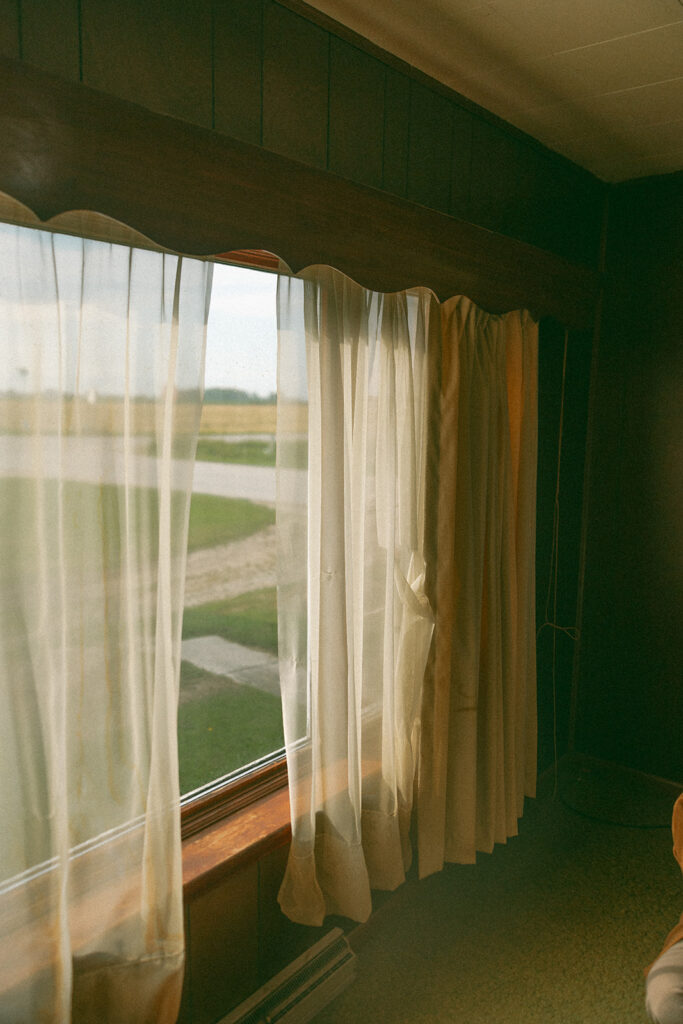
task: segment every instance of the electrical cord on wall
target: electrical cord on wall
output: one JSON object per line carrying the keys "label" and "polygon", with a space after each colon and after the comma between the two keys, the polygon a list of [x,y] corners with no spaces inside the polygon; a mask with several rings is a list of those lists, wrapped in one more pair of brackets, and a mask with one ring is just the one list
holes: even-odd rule
{"label": "electrical cord on wall", "polygon": [[[542,631],[547,628],[552,629],[552,668],[551,672],[553,704],[553,749],[554,757],[553,766],[554,776],[553,799],[558,797],[558,770],[559,762],[557,728],[557,686],[556,677],[557,635],[559,631],[574,640],[578,639],[579,632],[576,626],[563,626],[557,623],[559,564],[560,498],[561,464],[564,422],[564,415],[568,345],[569,331],[565,328],[562,372],[559,427],[558,434],[556,483],[554,502],[552,536],[544,621],[538,629],[536,636],[537,641]],[[549,612],[552,598],[552,618]]]}

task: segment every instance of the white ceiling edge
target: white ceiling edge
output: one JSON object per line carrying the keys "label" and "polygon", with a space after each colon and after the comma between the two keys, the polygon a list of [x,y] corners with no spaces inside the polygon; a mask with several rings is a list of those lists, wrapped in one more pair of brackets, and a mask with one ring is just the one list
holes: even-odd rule
{"label": "white ceiling edge", "polygon": [[[588,0],[591,23],[583,28],[575,0],[554,0],[554,14],[567,14],[567,41],[582,40],[581,46],[557,51],[562,31],[561,19],[554,38],[549,39],[548,6],[539,0],[307,0],[310,6],[528,134],[552,150],[610,183],[683,169],[683,0],[632,0],[616,13],[610,0]],[[617,18],[635,31],[610,39]]]}

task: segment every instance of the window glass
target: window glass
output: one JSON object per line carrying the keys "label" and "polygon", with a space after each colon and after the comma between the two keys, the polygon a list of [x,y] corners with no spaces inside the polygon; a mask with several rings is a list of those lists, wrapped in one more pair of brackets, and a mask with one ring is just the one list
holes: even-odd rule
{"label": "window glass", "polygon": [[275,473],[277,357],[275,296],[277,279],[275,274],[217,263],[215,269],[207,336],[204,402],[196,458],[190,518],[179,705],[180,793],[190,794],[280,750],[284,746],[278,672],[275,561]]}

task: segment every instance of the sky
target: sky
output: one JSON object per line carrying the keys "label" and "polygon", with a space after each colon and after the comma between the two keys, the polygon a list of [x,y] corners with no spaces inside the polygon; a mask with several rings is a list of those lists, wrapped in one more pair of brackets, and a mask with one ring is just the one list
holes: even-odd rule
{"label": "sky", "polygon": [[275,303],[277,276],[273,273],[215,264],[207,336],[205,387],[231,387],[265,396],[276,392],[277,360],[276,311]]}
{"label": "sky", "polygon": [[[61,378],[67,393],[79,380],[78,390],[101,395],[122,394],[128,372],[132,394],[154,394],[165,377],[163,358],[152,341],[158,321],[159,253],[135,249],[134,277],[129,278],[129,248],[31,229],[0,224],[0,350],[0,392],[28,393],[34,390],[57,389]],[[205,387],[235,388],[267,397],[277,390],[276,274],[215,263],[207,335]],[[132,345],[130,370],[126,370],[126,297],[129,279],[134,281],[131,300],[136,310],[136,327]],[[191,364],[201,358],[201,347],[188,346],[178,380],[197,379]],[[204,273],[199,261],[186,260],[183,279]],[[87,261],[83,263],[83,244],[88,248]],[[172,301],[173,288],[163,293]]]}

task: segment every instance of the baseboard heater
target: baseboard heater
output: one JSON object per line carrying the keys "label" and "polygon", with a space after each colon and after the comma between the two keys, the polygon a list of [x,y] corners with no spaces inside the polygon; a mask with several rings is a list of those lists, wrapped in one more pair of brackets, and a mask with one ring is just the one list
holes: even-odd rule
{"label": "baseboard heater", "polygon": [[354,980],[356,972],[356,958],[340,928],[335,928],[220,1021],[219,1024],[299,1024],[306,1024]]}

